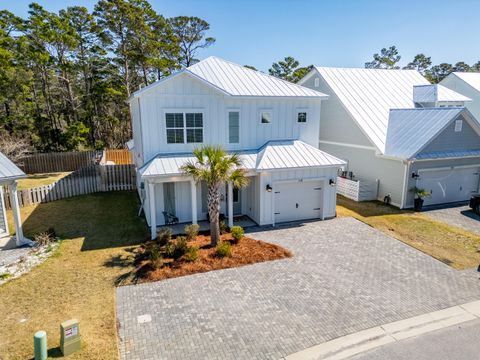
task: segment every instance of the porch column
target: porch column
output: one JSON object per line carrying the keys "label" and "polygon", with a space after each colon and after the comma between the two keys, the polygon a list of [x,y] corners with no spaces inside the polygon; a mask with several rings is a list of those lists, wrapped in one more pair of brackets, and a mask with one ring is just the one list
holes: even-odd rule
{"label": "porch column", "polygon": [[192,224],[197,224],[197,200],[196,183],[194,180],[190,180],[191,188],[191,202],[192,220]]}
{"label": "porch column", "polygon": [[151,232],[151,238],[152,240],[156,238],[157,234],[156,227],[157,227],[156,222],[156,212],[155,191],[155,183],[151,182],[148,183],[149,191],[150,218]]}
{"label": "porch column", "polygon": [[16,245],[19,246],[23,245],[27,243],[24,238],[21,220],[20,210],[19,203],[17,195],[17,185],[15,181],[9,187],[10,199],[13,213],[15,230],[16,232]]}
{"label": "porch column", "polygon": [[228,182],[228,196],[227,194],[228,202],[228,226],[231,227],[233,226],[233,187],[231,182]]}
{"label": "porch column", "polygon": [[6,208],[4,196],[4,187],[2,186],[0,186],[0,210],[2,213],[5,223],[5,234],[8,235],[9,233],[9,228],[7,219],[6,214]]}

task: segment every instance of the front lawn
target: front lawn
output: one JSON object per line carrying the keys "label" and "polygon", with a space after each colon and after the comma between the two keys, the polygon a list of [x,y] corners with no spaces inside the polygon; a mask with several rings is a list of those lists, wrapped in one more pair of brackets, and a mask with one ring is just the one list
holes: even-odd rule
{"label": "front lawn", "polygon": [[119,277],[132,270],[128,262],[122,260],[131,256],[130,248],[148,239],[148,230],[144,220],[137,216],[139,206],[135,192],[117,192],[115,193],[102,193],[72,198],[21,209],[27,235],[43,231],[52,226],[63,240],[56,254],[26,275],[0,286],[0,313],[2,317],[0,329],[0,359],[27,359],[33,357],[33,334],[40,329],[46,330],[48,335],[49,357],[54,358],[60,356],[59,345],[59,324],[67,319],[76,318],[80,321],[80,328],[83,339],[83,348],[81,352],[70,357],[72,359],[117,359],[118,355],[115,316],[115,283]]}
{"label": "front lawn", "polygon": [[422,214],[409,211],[403,211],[393,207],[385,205],[379,202],[356,202],[338,195],[337,202],[337,217],[351,216],[411,246],[420,250],[445,263],[457,269],[476,268],[480,263],[480,237],[474,234],[464,230],[430,218]]}

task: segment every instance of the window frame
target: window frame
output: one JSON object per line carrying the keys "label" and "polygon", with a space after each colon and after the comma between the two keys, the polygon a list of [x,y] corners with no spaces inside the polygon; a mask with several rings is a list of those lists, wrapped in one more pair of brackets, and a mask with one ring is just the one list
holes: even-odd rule
{"label": "window frame", "polygon": [[456,119],[454,123],[454,132],[458,133],[462,132],[463,126],[463,119]]}
{"label": "window frame", "polygon": [[[273,123],[274,118],[273,117],[273,109],[261,109],[260,108],[259,113],[260,124],[264,125],[268,125]],[[270,122],[263,122],[263,114],[266,113],[270,114]]]}
{"label": "window frame", "polygon": [[[308,120],[310,116],[309,112],[307,108],[297,108],[295,112],[296,116],[295,115],[295,120],[297,124],[303,125],[308,123]],[[304,122],[300,122],[298,119],[298,117],[300,113],[305,113],[305,120]]]}
{"label": "window frame", "polygon": [[[165,141],[167,145],[174,145],[199,144],[204,143],[205,127],[205,120],[206,114],[205,109],[201,108],[164,108],[163,111],[163,124],[165,136],[166,136]],[[181,113],[183,120],[183,128],[176,128],[167,127],[166,118],[167,114],[171,114],[172,113],[177,114]],[[202,127],[187,127],[187,114],[202,114]],[[183,129],[183,142],[168,142],[168,129]],[[202,142],[188,142],[187,137],[187,129],[202,129]]]}
{"label": "window frame", "polygon": [[[240,125],[241,113],[240,109],[234,108],[230,108],[228,109],[227,110],[227,117],[228,125],[227,123],[228,129],[227,133],[228,132],[227,136],[228,140],[228,144],[234,144],[232,145],[239,144],[240,144]],[[230,137],[230,113],[238,113],[238,141],[236,142],[231,142]]]}
{"label": "window frame", "polygon": [[[185,126],[185,117],[183,113],[179,111],[174,112],[174,111],[170,112],[165,112],[164,119],[165,119],[166,139],[167,144],[183,144],[185,141],[185,134],[184,130]],[[172,127],[168,127],[167,124],[167,115],[170,114],[174,114],[172,115],[181,114],[182,116],[182,127],[177,127],[175,123],[175,118],[174,121],[174,126]],[[169,135],[168,137],[169,130],[178,131],[178,130],[182,130],[183,141],[181,142],[169,142]]]}
{"label": "window frame", "polygon": [[[204,116],[202,112],[193,112],[189,111],[184,113],[185,127],[185,143],[188,144],[196,144],[203,143],[203,140]],[[199,130],[200,128],[202,132],[201,137],[202,138],[200,142],[194,141],[192,142],[188,141],[188,130],[193,130],[194,132],[194,139],[195,137],[195,130]],[[189,127],[187,123],[187,114],[191,114],[195,115],[194,116],[193,122],[194,121],[193,127]],[[202,116],[201,115],[202,126],[200,127],[196,126],[195,121],[196,121],[195,116],[197,114],[201,114]]]}

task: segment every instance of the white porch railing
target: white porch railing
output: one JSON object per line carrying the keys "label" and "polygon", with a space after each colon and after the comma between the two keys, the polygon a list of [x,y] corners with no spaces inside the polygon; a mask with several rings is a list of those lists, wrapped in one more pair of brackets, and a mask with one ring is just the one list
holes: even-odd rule
{"label": "white porch railing", "polygon": [[376,200],[378,195],[378,180],[373,181],[363,180],[352,180],[345,178],[341,177],[337,177],[337,193],[347,198],[351,199],[355,201],[367,201]]}

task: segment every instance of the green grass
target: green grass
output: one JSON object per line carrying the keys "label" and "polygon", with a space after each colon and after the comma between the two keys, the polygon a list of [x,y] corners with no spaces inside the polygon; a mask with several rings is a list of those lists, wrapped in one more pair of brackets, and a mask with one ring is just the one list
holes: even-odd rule
{"label": "green grass", "polygon": [[355,202],[338,195],[337,204],[337,217],[351,216],[413,247],[418,249],[447,264],[457,269],[464,269],[477,267],[480,262],[480,237],[467,231],[430,218],[422,214],[409,211],[402,211],[394,207],[385,205],[379,202]]}
{"label": "green grass", "polygon": [[61,172],[57,173],[52,173],[34,174],[28,175],[28,177],[17,181],[17,188],[20,190],[37,187],[42,186],[49,185],[53,183],[70,174],[72,172]]}
{"label": "green grass", "polygon": [[143,242],[148,236],[148,230],[144,220],[137,216],[139,206],[136,193],[132,192],[117,192],[115,193],[102,193],[72,198],[25,208],[22,209],[25,232],[29,236],[52,227],[63,240],[53,256],[27,274],[0,286],[0,313],[2,317],[0,329],[0,359],[24,359],[33,357],[33,334],[40,329],[46,330],[48,335],[49,357],[54,358],[60,356],[59,345],[59,323],[68,319],[77,318],[80,322],[82,341],[82,351],[70,357],[72,359],[117,359],[118,355],[115,316],[115,281],[132,269],[129,259],[131,246]]}

